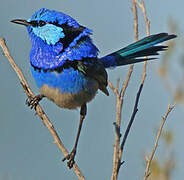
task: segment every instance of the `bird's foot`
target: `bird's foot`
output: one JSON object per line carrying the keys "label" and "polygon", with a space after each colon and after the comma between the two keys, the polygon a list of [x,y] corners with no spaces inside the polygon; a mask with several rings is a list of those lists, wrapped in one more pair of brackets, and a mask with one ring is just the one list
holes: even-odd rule
{"label": "bird's foot", "polygon": [[72,168],[75,162],[74,160],[76,153],[76,149],[74,148],[70,154],[68,154],[65,158],[64,157],[62,161],[68,160],[67,164],[70,169]]}
{"label": "bird's foot", "polygon": [[27,98],[26,103],[26,105],[30,106],[31,109],[34,109],[32,108],[36,109],[36,107],[40,101],[41,101],[44,96],[45,95],[38,94],[40,95],[34,96],[36,97],[31,97]]}

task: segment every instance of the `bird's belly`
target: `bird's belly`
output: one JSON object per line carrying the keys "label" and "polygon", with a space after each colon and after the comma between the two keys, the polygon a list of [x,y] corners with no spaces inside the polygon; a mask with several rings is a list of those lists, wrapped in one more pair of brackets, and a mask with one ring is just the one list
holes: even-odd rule
{"label": "bird's belly", "polygon": [[57,88],[51,88],[47,85],[43,85],[40,89],[40,93],[44,95],[49,99],[55,103],[57,105],[62,108],[73,109],[77,109],[75,108],[80,107],[84,104],[92,100],[95,96],[98,89],[98,85],[96,83],[96,85],[90,93],[88,91],[82,90],[75,94],[69,93],[63,93]]}
{"label": "bird's belly", "polygon": [[57,105],[60,107],[70,109],[74,109],[81,106],[86,103],[92,100],[95,96],[99,87],[98,82],[95,80],[87,77],[78,71],[73,69],[74,68],[65,69],[61,72],[49,71],[45,72],[41,70],[42,71],[35,70],[32,66],[31,70],[37,85],[40,89],[40,93],[42,94],[52,101]]}

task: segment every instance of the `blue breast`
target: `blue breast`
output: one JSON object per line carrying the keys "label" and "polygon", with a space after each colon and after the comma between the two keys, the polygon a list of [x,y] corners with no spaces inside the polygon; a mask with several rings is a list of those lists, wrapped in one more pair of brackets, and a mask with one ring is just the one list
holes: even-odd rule
{"label": "blue breast", "polygon": [[49,70],[45,72],[43,70],[39,70],[34,68],[31,65],[31,70],[36,82],[37,85],[40,89],[44,84],[47,85],[51,88],[57,88],[62,93],[69,93],[76,94],[82,90],[83,90],[89,93],[95,93],[90,91],[95,86],[94,80],[90,80],[92,79],[86,77],[81,73],[77,70],[74,70],[72,67],[67,69],[63,69],[63,71],[59,73],[56,71],[51,71]]}

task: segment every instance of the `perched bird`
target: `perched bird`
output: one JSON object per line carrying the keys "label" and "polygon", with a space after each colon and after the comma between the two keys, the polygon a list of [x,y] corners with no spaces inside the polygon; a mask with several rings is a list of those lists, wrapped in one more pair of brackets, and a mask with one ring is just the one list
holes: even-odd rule
{"label": "perched bird", "polygon": [[[93,43],[90,37],[92,31],[86,27],[82,26],[75,20],[71,17],[61,12],[44,8],[42,8],[33,14],[31,18],[27,20],[17,19],[11,21],[11,22],[27,26],[26,27],[32,44],[32,48],[30,54],[30,61],[32,74],[40,91],[39,95],[29,101],[28,104],[35,107],[40,100],[44,97],[46,97],[62,108],[73,109],[80,107],[80,122],[74,147],[70,154],[62,160],[68,159],[68,165],[70,168],[73,166],[79,137],[83,121],[86,115],[87,109],[86,104],[94,98],[98,90],[99,89],[108,96],[107,83],[108,76],[107,75],[106,68],[121,66],[134,63],[145,61],[144,56],[158,55],[158,52],[166,50],[167,46],[160,45],[156,46],[154,45],[177,37],[173,34],[169,35],[166,33],[161,33],[149,36],[125,47],[104,57],[98,58],[98,49]],[[145,60],[156,59],[154,58],[149,58]]]}

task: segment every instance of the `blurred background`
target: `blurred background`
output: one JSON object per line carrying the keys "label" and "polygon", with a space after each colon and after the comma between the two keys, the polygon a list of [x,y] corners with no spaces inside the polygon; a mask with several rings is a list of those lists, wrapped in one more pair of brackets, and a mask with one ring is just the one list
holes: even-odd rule
{"label": "blurred background", "polygon": [[[163,135],[159,144],[155,158],[152,165],[152,174],[150,179],[181,180],[184,176],[184,143],[183,139],[184,133],[183,129],[184,125],[184,106],[183,92],[184,70],[183,72],[184,58],[183,48],[184,46],[184,22],[182,14],[184,3],[182,0],[173,1],[161,0],[145,0],[145,4],[148,17],[151,23],[151,34],[162,32],[176,33],[179,37],[170,44],[170,50],[160,55],[158,61],[149,62],[146,80],[141,97],[139,105],[139,110],[125,146],[125,150],[123,158],[125,162],[120,170],[119,179],[137,180],[143,178],[145,167],[145,155],[150,154],[153,146],[156,132],[169,103],[177,100],[178,104],[168,118],[165,125]],[[26,97],[15,73],[4,56],[1,50],[0,57],[0,169],[0,180],[25,180],[42,179],[46,180],[57,179],[78,179],[72,171],[67,169],[66,163],[61,162],[63,156],[53,142],[53,139],[38,117],[25,104]],[[31,74],[29,67],[29,53],[31,45],[25,28],[11,23],[10,20],[18,18],[28,19],[36,10],[43,7],[56,10],[61,11],[73,17],[81,24],[93,30],[92,38],[97,46],[100,50],[100,57],[121,48],[134,41],[133,16],[131,9],[132,4],[131,0],[124,1],[122,0],[100,0],[87,1],[85,0],[54,0],[50,1],[44,0],[37,0],[27,1],[23,0],[5,1],[1,0],[0,13],[0,36],[4,37],[14,59],[25,75],[35,94],[39,93]],[[110,97],[106,97],[100,91],[92,102],[88,104],[88,114],[83,126],[76,160],[85,177],[89,180],[100,179],[110,179],[112,171],[112,167],[114,136],[115,106],[115,98],[110,88]],[[51,120],[68,150],[72,149],[78,127],[79,119],[79,110],[72,111],[61,109],[51,102],[45,99],[41,103],[50,120]],[[143,63],[135,65],[133,75],[125,97],[122,118],[122,134],[130,118],[139,86],[143,68]],[[119,77],[122,83],[125,78],[129,66],[108,70],[110,80],[114,85]],[[144,37],[146,33],[144,20],[141,12],[139,9],[139,30],[140,38]]]}

